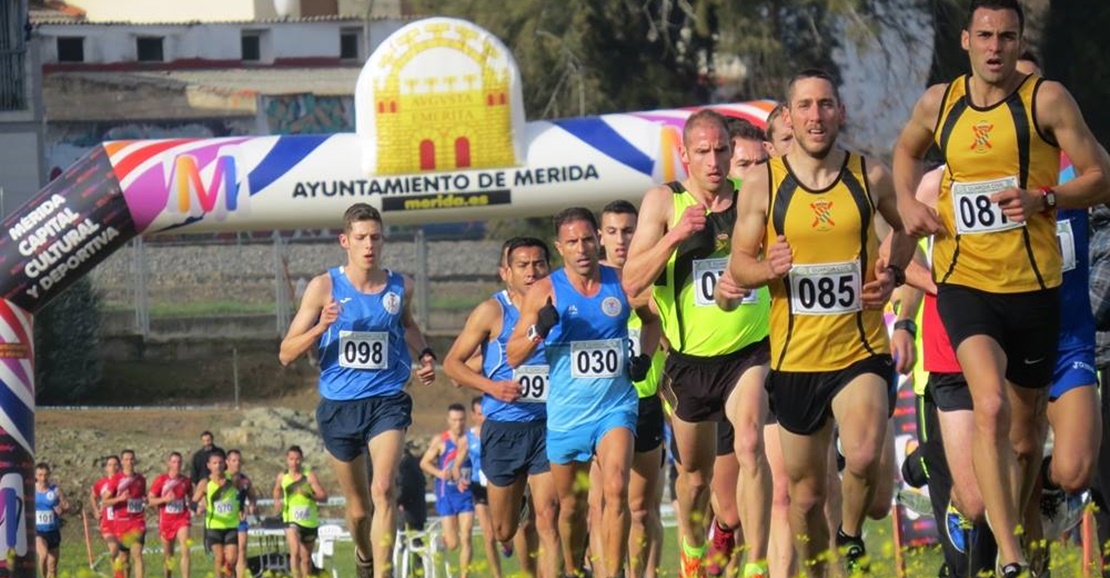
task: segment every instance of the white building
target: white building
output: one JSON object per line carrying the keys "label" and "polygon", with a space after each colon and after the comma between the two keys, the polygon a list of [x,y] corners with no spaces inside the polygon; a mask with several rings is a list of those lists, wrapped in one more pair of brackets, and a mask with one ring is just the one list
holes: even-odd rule
{"label": "white building", "polygon": [[28,6],[26,0],[7,0],[0,3],[0,215],[4,216],[30,199],[42,187],[44,176],[42,111],[40,90],[41,71],[34,51],[28,49]]}

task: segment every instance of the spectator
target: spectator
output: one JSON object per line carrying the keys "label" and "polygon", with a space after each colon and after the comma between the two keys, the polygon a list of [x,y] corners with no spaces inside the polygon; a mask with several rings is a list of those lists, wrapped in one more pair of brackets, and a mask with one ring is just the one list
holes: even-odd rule
{"label": "spectator", "polygon": [[[1092,494],[1097,505],[1096,516],[1100,544],[1105,544],[1110,537],[1110,463],[1110,428],[1106,424],[1110,423],[1110,392],[1106,392],[1107,382],[1110,377],[1110,228],[1110,207],[1102,204],[1091,209],[1090,228],[1090,297],[1096,324],[1096,361],[1102,382],[1101,409],[1103,425],[1098,468]],[[1110,549],[1103,548],[1103,567],[1110,561]],[[1110,571],[1104,570],[1103,576],[1110,578]]]}
{"label": "spectator", "polygon": [[194,453],[192,458],[191,479],[195,486],[201,479],[205,479],[208,474],[208,456],[215,451],[224,452],[222,449],[214,445],[214,435],[209,431],[205,431],[200,435],[202,447]]}

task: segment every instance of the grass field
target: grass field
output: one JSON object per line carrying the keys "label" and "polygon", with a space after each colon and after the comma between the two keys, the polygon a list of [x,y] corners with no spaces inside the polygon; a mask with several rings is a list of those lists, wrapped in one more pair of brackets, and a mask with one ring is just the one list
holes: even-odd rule
{"label": "grass field", "polygon": [[[71,524],[63,530],[62,557],[58,575],[63,578],[91,578],[95,576],[111,576],[110,565],[101,556],[104,550],[103,543],[98,536],[93,536],[93,555],[99,558],[94,570],[90,571],[82,531],[79,524]],[[879,522],[869,522],[865,534],[872,560],[873,575],[877,577],[896,577],[890,519]],[[936,576],[943,557],[937,548],[917,548],[904,551],[905,577],[922,578]],[[1075,546],[1053,548],[1053,578],[1080,578],[1080,550]],[[333,568],[336,576],[343,578],[354,577],[353,547],[349,542],[336,544],[335,553],[326,566],[326,575],[331,576]],[[677,577],[678,557],[676,530],[672,527],[666,529],[659,575],[663,577]],[[480,535],[474,535],[474,557],[469,576],[478,577],[490,576],[489,565],[485,558]],[[197,548],[192,555],[192,577],[197,578],[214,577],[211,558]],[[163,577],[161,571],[162,557],[160,553],[147,552],[144,558],[147,578]],[[504,577],[524,576],[519,571],[519,554],[502,561]],[[451,552],[445,561],[452,566],[452,576],[457,577],[457,555]],[[157,545],[158,538],[154,532],[148,532],[148,546]],[[250,555],[261,553],[257,544],[252,544]],[[199,545],[199,531],[194,527],[194,535]],[[179,574],[176,561],[174,576]],[[439,577],[446,576],[440,567]]]}

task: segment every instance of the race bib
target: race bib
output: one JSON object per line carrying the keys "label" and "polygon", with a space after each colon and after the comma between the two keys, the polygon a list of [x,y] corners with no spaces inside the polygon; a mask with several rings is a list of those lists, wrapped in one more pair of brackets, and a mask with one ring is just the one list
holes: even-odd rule
{"label": "race bib", "polygon": [[592,379],[597,378],[613,378],[624,374],[625,343],[620,339],[577,341],[571,343],[571,374],[572,378]]}
{"label": "race bib", "polygon": [[1062,259],[1062,271],[1067,272],[1076,268],[1077,262],[1075,240],[1071,220],[1067,219],[1061,221],[1057,221],[1057,237]]}
{"label": "race bib", "polygon": [[216,515],[227,515],[232,513],[234,509],[234,504],[230,501],[219,501],[214,503],[214,511]]}
{"label": "race bib", "polygon": [[521,396],[519,401],[530,403],[546,403],[548,398],[549,380],[549,365],[525,365],[514,369],[513,380],[521,385]]}
{"label": "race bib", "polygon": [[114,521],[116,518],[115,510],[109,506],[108,508],[102,511],[107,521]]}
{"label": "race bib", "polygon": [[338,333],[340,338],[339,361],[340,366],[345,368],[379,370],[386,369],[388,357],[389,337],[388,332],[369,332],[342,330]]}
{"label": "race bib", "polygon": [[[728,265],[728,257],[695,260],[693,264],[693,278],[695,293],[695,305],[700,307],[709,306],[715,306],[714,293],[716,285],[719,281]],[[742,299],[741,304],[750,304],[758,302],[758,294],[755,290]]]}
{"label": "race bib", "polygon": [[36,510],[36,525],[45,526],[53,525],[55,518],[55,512],[52,510]]}
{"label": "race bib", "polygon": [[628,328],[628,335],[630,357],[634,358],[640,355],[641,351],[641,344],[640,340],[641,334],[641,328],[637,327],[638,328]]}
{"label": "race bib", "polygon": [[183,500],[178,499],[166,503],[164,511],[168,514],[180,514],[184,512],[185,508]]}
{"label": "race bib", "polygon": [[1017,188],[1019,183],[1017,177],[1006,177],[999,179],[969,183],[952,182],[951,188],[957,234],[981,234],[998,232],[1023,227],[1025,222],[1011,222],[1004,214],[999,204],[991,201],[990,196],[995,193],[1010,188]]}
{"label": "race bib", "polygon": [[311,511],[309,506],[297,506],[291,508],[291,516],[293,521],[301,522],[309,520]]}
{"label": "race bib", "polygon": [[144,509],[144,504],[142,499],[128,499],[127,502],[127,512],[131,514],[135,514],[142,513]]}
{"label": "race bib", "polygon": [[799,315],[834,315],[861,311],[860,293],[862,277],[858,261],[840,263],[830,263],[815,265],[794,265],[789,273],[792,313]]}

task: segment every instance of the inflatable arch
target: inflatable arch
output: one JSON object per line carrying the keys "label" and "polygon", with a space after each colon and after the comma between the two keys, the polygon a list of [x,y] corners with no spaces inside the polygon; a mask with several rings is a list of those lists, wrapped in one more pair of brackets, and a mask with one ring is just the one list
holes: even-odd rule
{"label": "inflatable arch", "polygon": [[[549,215],[574,204],[597,209],[616,198],[637,201],[653,184],[686,177],[678,152],[682,123],[695,108],[525,122],[519,72],[509,51],[496,37],[470,23],[445,17],[415,21],[394,33],[370,57],[358,77],[355,96],[357,133],[352,134],[115,141],[98,145],[4,221],[0,244],[2,302],[0,313],[0,576],[35,577],[33,525],[34,387],[32,314],[135,236],[176,233],[336,227],[346,207],[362,200],[381,210],[386,224],[411,224]],[[724,114],[763,124],[774,104],[768,101],[715,106]]]}

